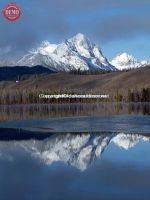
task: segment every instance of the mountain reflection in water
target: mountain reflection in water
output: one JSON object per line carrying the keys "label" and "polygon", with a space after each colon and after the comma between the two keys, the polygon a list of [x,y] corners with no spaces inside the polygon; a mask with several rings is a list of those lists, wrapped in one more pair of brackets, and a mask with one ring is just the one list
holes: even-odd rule
{"label": "mountain reflection in water", "polygon": [[[93,162],[101,158],[103,154],[108,147],[113,144],[115,146],[120,148],[124,150],[128,150],[135,147],[138,143],[142,141],[147,142],[145,141],[150,141],[149,135],[134,134],[114,133],[57,133],[50,136],[46,135],[40,138],[34,133],[31,138],[18,138],[10,138],[10,141],[7,137],[5,141],[4,135],[0,143],[0,159],[2,159],[5,155],[5,159],[13,160],[13,155],[11,151],[13,149],[18,150],[16,151],[22,150],[30,154],[33,158],[43,162],[44,164],[49,165],[58,162],[62,162],[66,164],[74,167],[84,172],[88,167],[92,165]],[[7,151],[7,156],[6,154]]]}

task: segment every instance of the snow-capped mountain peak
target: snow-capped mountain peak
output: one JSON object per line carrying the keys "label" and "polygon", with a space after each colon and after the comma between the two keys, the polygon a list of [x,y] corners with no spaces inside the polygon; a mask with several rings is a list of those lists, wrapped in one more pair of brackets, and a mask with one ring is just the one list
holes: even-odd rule
{"label": "snow-capped mountain peak", "polygon": [[125,52],[119,55],[120,59],[122,59],[122,61],[126,61],[126,62],[130,60],[132,61],[133,60],[137,60],[133,57],[135,56],[130,55]]}
{"label": "snow-capped mountain peak", "polygon": [[91,70],[95,69],[102,70],[116,70],[116,68],[110,64],[108,60],[104,57],[100,49],[94,44],[84,35],[80,33],[78,33],[78,34],[71,38],[59,44],[52,44],[47,41],[42,42],[42,44],[36,49],[34,49],[17,61],[16,65],[25,66],[29,66],[42,65],[52,70],[56,71],[60,71],[83,70]]}
{"label": "snow-capped mountain peak", "polygon": [[78,34],[72,38],[67,40],[66,43],[75,50],[82,56],[88,57],[92,56],[90,54],[90,50],[91,50],[93,46],[88,38],[84,35],[80,33]]}
{"label": "snow-capped mountain peak", "polygon": [[86,43],[90,43],[90,41],[84,34],[80,33],[77,34],[71,38],[67,40],[70,42],[73,42],[75,44],[80,44],[82,47],[82,44]]}
{"label": "snow-capped mountain peak", "polygon": [[149,64],[149,61],[140,61],[137,59],[132,55],[128,54],[125,51],[124,53],[117,55],[111,62],[111,64],[115,66],[116,68],[120,70],[129,69],[133,69],[141,67],[146,65]]}
{"label": "snow-capped mountain peak", "polygon": [[77,34],[77,35],[72,38],[68,40],[67,39],[67,43],[75,49],[78,53],[80,55],[86,58],[93,58],[92,62],[93,66],[94,64],[99,68],[100,64],[101,65],[107,66],[109,62],[108,61],[104,56],[101,51],[98,47],[98,46],[93,43],[84,35],[80,33]]}

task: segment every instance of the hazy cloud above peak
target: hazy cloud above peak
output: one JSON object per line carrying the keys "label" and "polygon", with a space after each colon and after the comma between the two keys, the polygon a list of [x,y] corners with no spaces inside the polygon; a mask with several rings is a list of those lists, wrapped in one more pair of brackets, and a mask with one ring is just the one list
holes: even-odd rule
{"label": "hazy cloud above peak", "polygon": [[[135,37],[143,37],[150,34],[150,25],[149,21],[150,17],[150,1],[148,0],[76,0],[77,1],[69,0],[33,0],[29,1],[23,0],[15,0],[21,6],[23,13],[21,19],[13,23],[8,21],[1,16],[0,19],[0,49],[7,49],[8,46],[13,51],[9,52],[5,51],[0,53],[0,57],[11,55],[17,56],[36,46],[44,40],[49,40],[50,42],[57,43],[80,32],[84,33],[92,40],[104,46],[120,40],[130,40]],[[0,5],[1,11],[8,2],[6,0],[1,0]]]}

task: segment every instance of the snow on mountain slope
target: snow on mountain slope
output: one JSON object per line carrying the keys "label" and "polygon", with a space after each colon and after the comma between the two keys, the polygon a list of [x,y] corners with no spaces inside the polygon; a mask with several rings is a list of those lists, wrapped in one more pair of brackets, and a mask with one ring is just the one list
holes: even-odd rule
{"label": "snow on mountain slope", "polygon": [[48,165],[50,165],[55,162],[64,162],[65,164],[73,166],[78,169],[82,171],[86,170],[94,161],[94,160],[99,158],[110,141],[113,135],[109,134],[103,135],[98,135],[93,133],[93,135],[89,134],[77,134],[69,133],[67,134],[56,134],[48,138],[41,141],[35,140],[34,139],[25,141],[13,141],[2,143],[4,142],[0,142],[0,153],[1,153],[3,149],[7,148],[8,146],[11,148],[18,148],[18,147],[32,155],[34,158],[38,159]]}
{"label": "snow on mountain slope", "polygon": [[17,61],[16,65],[23,66],[31,66],[42,65],[47,67],[52,70],[56,71],[60,71],[81,70],[97,69],[106,70],[116,70],[116,68],[110,64],[108,60],[104,57],[101,51],[95,44],[91,43],[89,39],[84,36],[84,35],[80,33],[70,39],[66,40],[62,43],[57,45],[55,44],[51,44],[47,41],[43,42],[40,47],[36,49],[31,51],[26,55]]}
{"label": "snow on mountain slope", "polygon": [[83,134],[79,135],[73,134],[57,134],[59,135],[54,135],[54,136],[45,140],[41,143],[42,142],[37,142],[32,144],[32,149],[28,147],[26,147],[26,142],[24,143],[24,147],[28,149],[29,152],[32,152],[33,156],[42,160],[47,164],[52,164],[53,162],[60,161],[67,163],[70,165],[75,167],[83,171],[84,170],[95,160],[95,158],[100,156],[109,142],[111,138],[111,135],[107,135],[97,136],[92,137],[90,134]]}
{"label": "snow on mountain slope", "polygon": [[78,169],[82,171],[86,170],[95,160],[101,157],[105,150],[109,145],[110,143],[115,145],[123,149],[128,150],[136,145],[141,141],[150,141],[148,137],[140,135],[134,134],[126,134],[122,133],[118,134],[96,134],[92,133],[82,134],[77,134],[70,133],[66,134],[56,134],[46,139],[42,140],[37,140],[33,139],[24,141],[18,141],[0,142],[0,157],[3,157],[3,151],[5,155],[4,157],[7,159],[13,160],[12,156],[6,154],[8,147],[12,149],[17,148],[18,152],[18,147],[32,155],[34,158],[38,159],[44,163],[50,165],[55,162],[64,162],[65,164],[73,166]]}
{"label": "snow on mountain slope", "polygon": [[120,70],[127,69],[133,69],[141,67],[149,64],[150,62],[148,61],[140,61],[138,60],[133,56],[126,53],[123,53],[119,55],[114,58],[111,62],[112,65],[116,67],[116,68]]}
{"label": "snow on mountain slope", "polygon": [[145,137],[140,135],[133,134],[129,134],[119,133],[121,134],[117,134],[111,141],[112,142],[119,147],[123,148],[123,149],[127,150],[134,147],[136,145],[140,142],[140,140],[146,141],[149,139]]}
{"label": "snow on mountain slope", "polygon": [[22,147],[24,148],[31,153],[36,158],[38,158],[48,165],[53,164],[51,163],[60,161],[68,164],[69,165],[73,166],[82,171],[86,170],[96,159],[100,158],[106,148],[108,147],[109,143],[112,143],[119,147],[124,148],[122,149],[128,150],[138,144],[141,140],[145,141],[149,141],[149,138],[146,137],[141,135],[131,134],[126,134],[122,133],[118,134],[105,134],[99,135],[92,133],[94,134],[75,134],[69,133],[67,134],[57,134],[43,141],[39,141],[31,140],[32,144],[29,144],[28,140],[22,143]]}

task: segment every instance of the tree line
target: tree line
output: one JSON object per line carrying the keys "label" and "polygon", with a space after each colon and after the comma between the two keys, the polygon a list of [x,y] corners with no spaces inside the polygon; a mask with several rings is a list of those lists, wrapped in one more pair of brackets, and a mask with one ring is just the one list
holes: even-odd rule
{"label": "tree line", "polygon": [[[26,90],[16,89],[1,89],[0,92],[0,103],[1,105],[5,104],[35,104],[56,103],[73,103],[96,102],[103,101],[103,102],[107,101],[112,102],[150,102],[150,88],[135,89],[124,91],[103,91],[103,92],[84,89],[66,89],[68,88],[61,90],[42,90],[35,88],[33,89]],[[58,94],[83,94],[105,94],[109,94],[110,97],[107,99],[84,99],[80,98],[76,99],[41,99],[39,98],[39,94],[57,95]]]}

